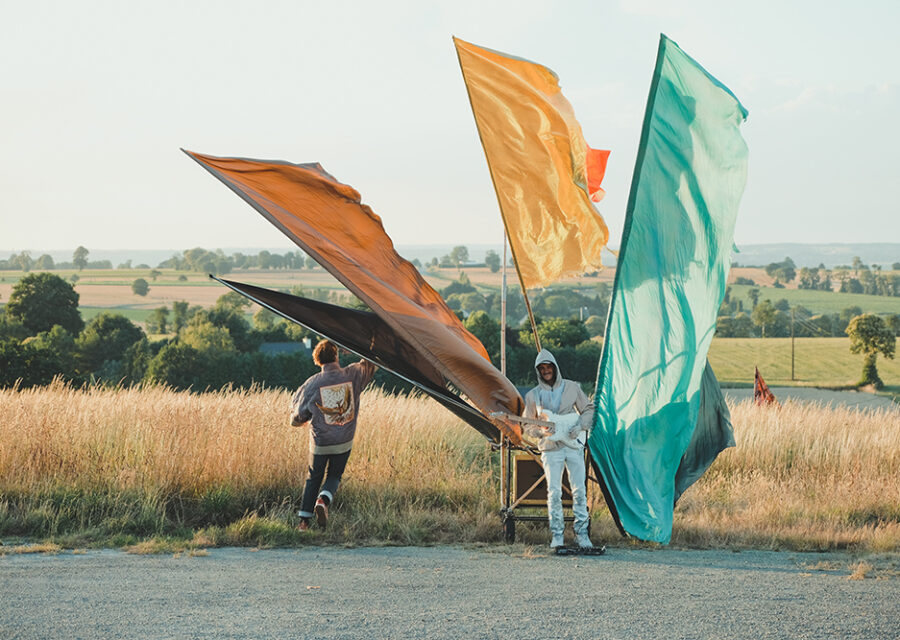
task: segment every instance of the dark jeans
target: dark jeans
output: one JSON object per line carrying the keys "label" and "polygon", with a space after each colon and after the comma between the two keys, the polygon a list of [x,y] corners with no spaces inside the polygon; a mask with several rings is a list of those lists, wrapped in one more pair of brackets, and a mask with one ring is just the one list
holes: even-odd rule
{"label": "dark jeans", "polygon": [[[320,455],[310,454],[308,476],[305,486],[301,504],[300,517],[311,517],[317,496],[327,492],[332,499],[338,487],[348,459],[350,455],[350,451],[344,453]],[[325,478],[324,485],[322,483],[323,477]]]}

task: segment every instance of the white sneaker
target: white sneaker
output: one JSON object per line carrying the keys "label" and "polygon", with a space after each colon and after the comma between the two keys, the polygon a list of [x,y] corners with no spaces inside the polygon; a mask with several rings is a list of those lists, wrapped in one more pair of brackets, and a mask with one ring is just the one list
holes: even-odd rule
{"label": "white sneaker", "polygon": [[564,546],[564,539],[562,533],[554,533],[551,540],[550,544],[550,548],[553,549]]}
{"label": "white sneaker", "polygon": [[593,544],[586,533],[579,533],[581,534],[576,534],[575,539],[577,546],[581,548],[593,548]]}

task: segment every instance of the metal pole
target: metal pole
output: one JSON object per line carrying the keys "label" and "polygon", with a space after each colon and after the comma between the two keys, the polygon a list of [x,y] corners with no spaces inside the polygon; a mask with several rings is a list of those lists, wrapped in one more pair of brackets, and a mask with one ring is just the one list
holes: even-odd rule
{"label": "metal pole", "polygon": [[795,379],[795,344],[794,321],[794,308],[791,308],[791,380],[794,381]]}
{"label": "metal pole", "polygon": [[506,376],[507,367],[506,354],[506,338],[507,316],[507,235],[504,227],[502,250],[503,252],[501,284],[501,306],[500,351],[500,369],[503,376]]}

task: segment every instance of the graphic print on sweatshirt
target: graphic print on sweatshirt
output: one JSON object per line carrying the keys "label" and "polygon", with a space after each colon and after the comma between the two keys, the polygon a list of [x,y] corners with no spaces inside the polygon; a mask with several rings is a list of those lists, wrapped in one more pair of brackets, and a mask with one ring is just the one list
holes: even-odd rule
{"label": "graphic print on sweatshirt", "polygon": [[319,391],[321,402],[316,404],[322,413],[326,424],[333,425],[344,425],[354,419],[355,411],[352,389],[352,382],[348,381],[333,385],[321,387]]}

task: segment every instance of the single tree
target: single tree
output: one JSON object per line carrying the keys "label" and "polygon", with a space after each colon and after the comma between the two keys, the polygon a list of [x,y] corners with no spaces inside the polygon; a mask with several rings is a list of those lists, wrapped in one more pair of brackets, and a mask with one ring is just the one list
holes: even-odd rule
{"label": "single tree", "polygon": [[864,353],[864,359],[863,370],[860,385],[873,384],[878,390],[884,386],[878,374],[876,366],[876,359],[879,352],[887,358],[893,359],[896,345],[896,337],[888,325],[880,316],[868,313],[854,317],[848,325],[845,332],[850,338],[850,347],[851,353]]}
{"label": "single tree", "polygon": [[496,357],[499,361],[500,339],[500,325],[486,313],[480,310],[475,310],[467,318],[465,322],[465,327],[479,339],[493,359]]}
{"label": "single tree", "polygon": [[279,320],[281,318],[265,307],[260,307],[253,316],[253,328],[258,331],[265,332],[271,331]]}
{"label": "single tree", "polygon": [[145,322],[146,328],[148,333],[157,334],[166,334],[168,329],[168,323],[169,309],[164,305],[153,310],[148,316]]}
{"label": "single tree", "polygon": [[190,318],[189,309],[189,303],[186,301],[175,301],[172,303],[173,311],[173,330],[176,334],[185,326]]}
{"label": "single tree", "polygon": [[782,283],[792,282],[796,276],[796,271],[794,267],[789,265],[783,265],[775,271],[774,275],[776,280]]}
{"label": "single tree", "polygon": [[498,253],[492,250],[488,250],[486,254],[485,259],[485,263],[492,273],[495,273],[499,271],[501,266],[501,259]]}
{"label": "single tree", "polygon": [[88,263],[88,256],[89,252],[84,246],[80,246],[73,252],[73,264],[77,269],[82,270],[87,267]]}
{"label": "single tree", "polygon": [[766,328],[772,325],[775,321],[775,314],[776,310],[769,300],[763,300],[754,307],[751,317],[754,324],[761,328],[762,336],[764,339],[766,335]]}
{"label": "single tree", "polygon": [[35,262],[31,257],[30,252],[24,251],[19,254],[13,258],[13,262],[18,265],[21,270],[27,273],[35,266]]}
{"label": "single tree", "polygon": [[750,300],[752,304],[752,308],[756,307],[758,303],[760,294],[760,290],[758,288],[755,288],[748,290],[747,295]]}
{"label": "single tree", "polygon": [[15,285],[5,308],[8,317],[23,324],[31,336],[50,329],[55,325],[59,325],[74,335],[78,334],[84,326],[78,307],[79,296],[75,291],[73,286],[57,275],[44,272],[26,275]]}
{"label": "single tree", "polygon": [[584,322],[585,327],[591,337],[602,336],[605,330],[606,322],[606,318],[596,315],[591,315]]}
{"label": "single tree", "polygon": [[456,246],[451,251],[449,255],[451,263],[459,269],[461,264],[467,262],[469,259],[469,253],[467,247],[463,246]]}
{"label": "single tree", "polygon": [[146,280],[142,278],[137,278],[132,284],[132,290],[134,294],[141,296],[146,296],[150,289],[150,288]]}
{"label": "single tree", "polygon": [[242,310],[250,307],[252,303],[248,298],[234,291],[230,291],[218,297],[213,309],[242,311]]}

